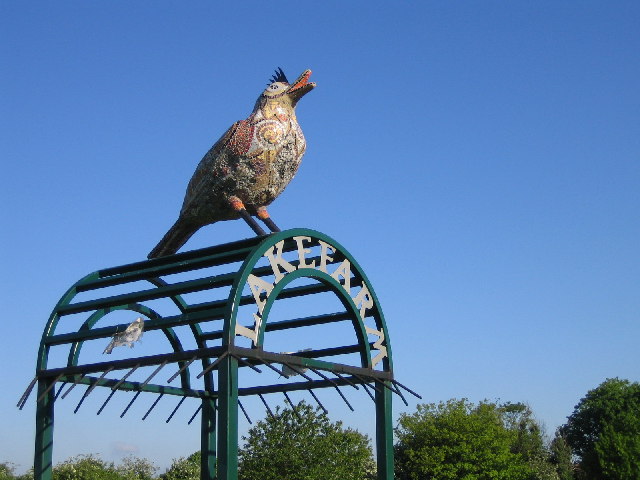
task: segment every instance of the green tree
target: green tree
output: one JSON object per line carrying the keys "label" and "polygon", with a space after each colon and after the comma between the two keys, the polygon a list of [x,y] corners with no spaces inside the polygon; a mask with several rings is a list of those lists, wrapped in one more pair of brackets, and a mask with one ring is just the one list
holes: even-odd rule
{"label": "green tree", "polygon": [[4,462],[0,463],[0,480],[13,480],[16,478],[14,474],[15,470],[15,468],[12,463],[7,462]]}
{"label": "green tree", "polygon": [[116,469],[113,463],[104,461],[96,456],[90,454],[88,455],[80,455],[69,459],[53,467],[53,480],[123,480],[123,478]]}
{"label": "green tree", "polygon": [[566,438],[574,453],[579,459],[579,468],[587,480],[595,479],[612,480],[624,479],[629,480],[640,480],[640,383],[612,378],[605,381],[582,398],[562,428],[562,433]]}
{"label": "green tree", "polygon": [[201,456],[201,452],[198,451],[185,458],[183,457],[173,460],[171,467],[162,475],[159,477],[163,480],[200,480],[200,476],[201,470],[200,466]]}
{"label": "green tree", "polygon": [[121,464],[116,467],[117,472],[121,475],[123,479],[130,480],[154,480],[154,475],[158,468],[153,463],[146,459],[133,456],[128,456],[123,459]]}
{"label": "green tree", "polygon": [[574,467],[572,459],[572,451],[561,429],[558,429],[550,445],[550,459],[553,465],[555,465],[559,480],[574,480]]}
{"label": "green tree", "polygon": [[332,423],[324,412],[303,402],[292,408],[277,408],[273,415],[259,422],[249,430],[248,435],[243,438],[244,444],[239,453],[239,480],[363,480],[371,478],[375,471],[372,454],[368,437],[352,429],[342,427],[342,422]]}
{"label": "green tree", "polygon": [[492,480],[521,480],[544,479],[555,480],[559,477],[549,459],[540,428],[533,418],[530,409],[524,404],[498,404],[485,401],[475,405],[466,400],[453,399],[446,402],[418,405],[416,413],[402,414],[395,432],[398,440],[395,447],[397,478],[401,480],[417,480],[427,478],[439,479]]}

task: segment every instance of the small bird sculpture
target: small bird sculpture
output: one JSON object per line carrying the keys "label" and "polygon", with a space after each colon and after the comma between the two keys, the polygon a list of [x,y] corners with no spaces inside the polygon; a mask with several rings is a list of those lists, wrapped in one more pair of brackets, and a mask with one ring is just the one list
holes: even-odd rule
{"label": "small bird sculpture", "polygon": [[266,207],[278,197],[296,174],[306,147],[305,139],[296,118],[295,109],[298,101],[317,85],[308,81],[312,70],[306,70],[291,84],[280,67],[271,79],[267,87],[259,97],[252,112],[247,119],[235,122],[203,157],[190,180],[178,219],[147,257],[152,258],[173,254],[201,227],[220,221],[243,218],[257,235],[265,235],[264,231],[252,215],[258,216],[273,233],[280,230],[270,217]]}

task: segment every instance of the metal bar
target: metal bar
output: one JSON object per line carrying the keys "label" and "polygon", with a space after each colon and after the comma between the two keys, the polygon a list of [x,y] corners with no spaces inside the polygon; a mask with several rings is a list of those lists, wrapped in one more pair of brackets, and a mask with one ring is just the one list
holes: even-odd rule
{"label": "metal bar", "polygon": [[395,393],[400,396],[400,397],[405,405],[405,406],[409,406],[409,405],[406,399],[402,393],[399,388],[398,388],[392,384],[394,393]]}
{"label": "metal bar", "polygon": [[187,397],[185,396],[181,398],[181,399],[176,406],[168,418],[167,417],[166,423],[169,423],[179,408]]}
{"label": "metal bar", "polygon": [[[56,312],[61,316],[123,305],[138,302],[170,297],[174,296],[217,288],[215,284],[217,277],[212,276],[193,280],[189,280],[168,285],[104,298],[70,304],[60,307]],[[279,299],[290,298],[330,291],[331,288],[322,284],[314,284],[284,289],[279,295]],[[252,295],[248,295],[241,298],[240,305],[245,305],[256,301]],[[218,302],[211,302],[211,305],[221,306],[226,303],[226,299]]]}
{"label": "metal bar", "polygon": [[422,396],[413,391],[399,382],[393,379],[390,380],[395,384],[399,386],[411,394],[420,399],[422,399]]}
{"label": "metal bar", "polygon": [[102,412],[106,405],[110,400],[116,392],[118,390],[112,390],[107,398],[98,411],[97,414],[98,416]]}
{"label": "metal bar", "polygon": [[64,381],[60,386],[58,389],[58,390],[55,395],[54,400],[55,401],[61,393],[64,387],[68,382]]}
{"label": "metal bar", "polygon": [[90,384],[85,392],[74,410],[74,415],[78,411],[84,401],[88,396],[95,388],[99,381],[103,379],[112,369],[113,371],[113,367],[109,367],[106,371],[102,373],[100,377],[92,384]]}
{"label": "metal bar", "polygon": [[67,391],[63,394],[61,398],[64,399],[75,387],[85,375],[86,374],[81,374],[73,383]]}
{"label": "metal bar", "polygon": [[[294,328],[324,324],[346,320],[351,320],[351,315],[347,312],[341,312],[337,313],[334,313],[307,317],[275,322],[268,322],[265,326],[265,331],[276,331]],[[224,331],[220,330],[203,334],[201,338],[208,340],[218,339],[223,337]],[[270,267],[268,267],[271,272]]]}
{"label": "metal bar", "polygon": [[42,393],[37,399],[37,402],[40,402],[44,397],[55,385],[63,375],[61,374],[59,375],[58,375]]}
{"label": "metal bar", "polygon": [[79,402],[76,406],[73,412],[75,415],[87,396],[87,393],[91,387],[91,385],[89,385],[82,396]]}
{"label": "metal bar", "polygon": [[291,400],[286,391],[283,393],[287,401],[290,405],[292,409],[293,412],[300,422],[302,422],[302,418],[296,408],[296,407]]}
{"label": "metal bar", "polygon": [[24,406],[34,387],[38,379],[37,375],[29,384],[28,386],[20,398],[16,406],[17,406],[21,411]]}
{"label": "metal bar", "polygon": [[243,364],[251,368],[258,373],[262,373],[261,370],[256,367],[242,358],[242,357],[231,355]]}
{"label": "metal bar", "polygon": [[[205,309],[195,312],[190,311],[176,315],[145,320],[144,327],[145,331],[150,331],[163,329],[171,327],[195,324],[195,323],[222,319],[224,315],[224,309],[219,307],[215,309]],[[123,331],[130,324],[120,324],[111,326],[60,334],[45,338],[43,342],[47,345],[57,345],[102,338],[107,338],[112,337],[115,333]]]}
{"label": "metal bar", "polygon": [[140,367],[140,364],[137,364],[131,368],[127,374],[120,379],[120,381],[115,384],[111,389],[115,391],[131,374]]}
{"label": "metal bar", "polygon": [[259,397],[262,402],[265,406],[267,410],[267,411],[272,418],[276,418],[275,417],[272,411],[264,398],[262,394],[258,394]]}
{"label": "metal bar", "polygon": [[141,387],[142,387],[146,386],[153,377],[168,363],[168,359],[165,359],[153,372],[141,385]]}
{"label": "metal bar", "polygon": [[[40,370],[37,374],[39,379],[49,377],[54,377],[60,373],[67,375],[86,374],[101,372],[112,365],[115,370],[124,369],[134,367],[158,365],[165,361],[172,363],[189,359],[195,355],[199,358],[216,357],[229,349],[225,346],[215,347],[168,353],[113,361],[109,361],[77,366],[70,366],[46,370]],[[243,352],[233,352],[239,355],[243,355]]]}
{"label": "metal bar", "polygon": [[150,413],[155,407],[160,400],[164,395],[164,393],[160,393],[162,394],[159,394],[151,406],[142,418],[143,421],[147,418]]}
{"label": "metal bar", "polygon": [[[138,271],[144,269],[151,274],[158,275],[157,271],[150,269],[157,269],[165,266],[178,265],[185,267],[189,267],[200,262],[204,262],[211,257],[219,255],[223,258],[231,256],[233,252],[246,249],[246,253],[250,253],[255,246],[261,242],[264,238],[256,237],[250,237],[248,238],[228,243],[180,253],[176,254],[114,267],[105,268],[98,272],[101,278],[111,276],[121,275],[130,272]],[[220,264],[236,261],[236,259],[220,263]],[[245,255],[239,259],[245,259]]]}
{"label": "metal bar", "polygon": [[[361,384],[365,385],[372,380],[367,380],[365,379],[361,376],[357,374],[353,374],[353,376],[354,376],[361,381]],[[373,382],[374,384],[369,386],[372,388],[376,391],[380,392],[383,390],[380,390],[376,385],[375,387],[375,382]]]}
{"label": "metal bar", "polygon": [[361,384],[366,393],[367,393],[372,400],[373,401],[375,402],[375,398],[371,392],[370,392],[366,383],[362,383],[364,384]]}
{"label": "metal bar", "polygon": [[263,360],[263,364],[277,373],[281,376],[286,377],[286,376],[283,371],[273,366],[269,361]]}
{"label": "metal bar", "polygon": [[[130,391],[136,391],[147,392],[157,394],[163,393],[171,395],[184,396],[203,399],[204,398],[215,398],[217,394],[203,390],[185,389],[184,388],[155,384],[150,383],[146,385],[138,382],[123,382],[117,390]],[[104,387],[110,387],[117,382],[113,379],[103,379],[99,381],[97,386]],[[96,377],[87,376],[79,382],[88,385],[98,380]]]}
{"label": "metal bar", "polygon": [[309,392],[324,412],[326,414],[328,414],[328,411],[320,401],[316,395],[313,391],[314,390],[308,389]]}
{"label": "metal bar", "polygon": [[312,368],[310,367],[311,370],[325,380],[331,383],[332,383],[333,386],[337,386],[337,382],[332,379],[331,379],[325,375],[320,371],[314,368]]}
{"label": "metal bar", "polygon": [[239,400],[238,399],[238,404],[240,408],[247,420],[248,420],[249,424],[251,424],[253,423],[247,413],[241,401]]}
{"label": "metal bar", "polygon": [[224,352],[223,354],[218,357],[215,361],[206,368],[199,374],[198,374],[196,378],[200,378],[207,373],[217,366],[228,354],[228,352]]}
{"label": "metal bar", "polygon": [[267,360],[273,363],[279,363],[297,366],[299,368],[313,368],[326,371],[337,372],[350,375],[359,374],[363,376],[385,380],[390,380],[394,377],[392,372],[380,371],[374,370],[369,368],[357,367],[341,364],[322,361],[311,358],[306,358],[300,353],[310,353],[308,352],[300,352],[296,355],[284,354],[278,354],[254,349],[235,346],[228,346],[229,352],[235,355],[239,355],[250,360],[253,359],[263,362]]}
{"label": "metal bar", "polygon": [[346,382],[357,390],[360,388],[354,383],[347,378],[342,376],[340,373],[334,371],[333,373],[339,378],[345,380]]}
{"label": "metal bar", "polygon": [[197,359],[197,356],[193,356],[190,360],[183,365],[178,371],[167,380],[167,383],[170,383],[179,375],[191,365],[191,363]]}
{"label": "metal bar", "polygon": [[198,408],[197,408],[195,412],[190,419],[187,424],[190,425],[197,415],[202,409],[202,404],[200,404]]}
{"label": "metal bar", "polygon": [[[305,381],[258,386],[238,388],[239,396],[244,396],[257,395],[258,393],[265,394],[278,393],[304,390],[330,387],[335,388],[332,383],[325,380],[315,380],[312,382]],[[338,384],[347,386],[346,381],[343,385],[340,380]],[[211,395],[217,395],[218,392],[212,392]]]}
{"label": "metal bar", "polygon": [[304,378],[309,381],[313,381],[313,379],[307,375],[301,370],[293,366],[286,362],[283,362],[284,366],[285,365],[302,376]]}
{"label": "metal bar", "polygon": [[136,399],[137,399],[141,392],[139,390],[134,396],[122,413],[121,412],[120,418],[123,418]]}

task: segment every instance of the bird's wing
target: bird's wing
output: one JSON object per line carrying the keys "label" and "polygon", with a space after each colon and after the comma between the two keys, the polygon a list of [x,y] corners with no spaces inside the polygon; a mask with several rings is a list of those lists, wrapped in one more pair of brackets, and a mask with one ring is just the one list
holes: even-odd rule
{"label": "bird's wing", "polygon": [[213,146],[207,153],[198,166],[191,179],[187,188],[187,193],[185,198],[185,202],[197,195],[197,192],[203,180],[209,179],[212,172],[216,167],[218,162],[222,155],[236,157],[244,154],[249,150],[253,137],[254,127],[249,120],[242,120],[234,123]]}

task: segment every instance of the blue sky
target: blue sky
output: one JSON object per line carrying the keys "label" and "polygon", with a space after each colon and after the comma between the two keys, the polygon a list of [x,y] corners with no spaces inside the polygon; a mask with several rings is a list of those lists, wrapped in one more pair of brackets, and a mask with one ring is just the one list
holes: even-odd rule
{"label": "blue sky", "polygon": [[[640,4],[631,1],[537,2],[458,1],[392,2],[247,2],[234,6],[208,2],[47,2],[0,2],[0,141],[4,170],[2,178],[2,281],[3,313],[0,460],[31,466],[35,399],[20,413],[14,406],[33,374],[37,345],[49,313],[65,289],[89,271],[141,260],[176,218],[187,182],[201,157],[232,122],[246,117],[275,67],[281,66],[291,78],[310,67],[318,87],[300,102],[297,113],[309,147],[297,177],[269,210],[281,228],[308,227],[328,234],[347,248],[365,269],[382,303],[390,331],[397,377],[432,402],[458,397],[527,402],[551,435],[585,393],[610,376],[640,381],[640,225],[637,218],[640,205]],[[73,400],[57,408],[55,462],[79,453],[97,452],[115,461],[129,451],[163,465],[198,448],[199,430],[184,421],[169,423],[97,417],[90,407],[73,416]],[[241,222],[225,222],[200,230],[184,248],[198,248],[251,235]],[[352,416],[338,399],[330,415],[372,435],[372,409],[367,403]],[[395,414],[413,409],[396,402]]]}

